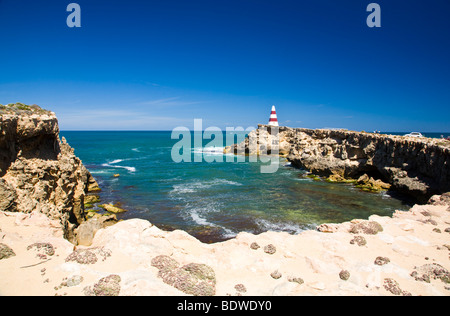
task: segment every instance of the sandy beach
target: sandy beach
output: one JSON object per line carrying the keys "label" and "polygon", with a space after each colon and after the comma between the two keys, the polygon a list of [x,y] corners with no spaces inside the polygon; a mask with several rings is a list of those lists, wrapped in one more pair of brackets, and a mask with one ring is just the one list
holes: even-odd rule
{"label": "sandy beach", "polygon": [[[207,268],[211,275],[207,280],[209,294],[255,296],[292,295],[403,295],[449,296],[450,292],[449,258],[450,252],[450,203],[447,195],[434,196],[428,205],[416,205],[407,212],[396,211],[392,217],[371,216],[368,220],[355,220],[341,224],[325,224],[297,235],[277,232],[268,232],[258,235],[241,232],[236,238],[216,244],[204,244],[183,231],[178,230],[170,232],[162,231],[148,221],[137,219],[126,220],[98,231],[90,247],[75,246],[63,238],[58,223],[37,212],[29,214],[6,212],[0,212],[0,241],[3,253],[7,253],[5,245],[15,254],[0,261],[0,295],[200,295],[204,293],[177,285],[174,281],[181,271],[188,271],[187,267]],[[169,260],[173,265],[158,264]]]}

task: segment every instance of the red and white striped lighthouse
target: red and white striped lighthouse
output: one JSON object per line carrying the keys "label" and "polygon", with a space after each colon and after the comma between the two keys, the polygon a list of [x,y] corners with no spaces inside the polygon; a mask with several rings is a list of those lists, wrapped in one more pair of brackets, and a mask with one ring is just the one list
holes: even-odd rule
{"label": "red and white striped lighthouse", "polygon": [[277,118],[275,106],[273,104],[270,116],[270,119],[268,125],[271,126],[279,126]]}

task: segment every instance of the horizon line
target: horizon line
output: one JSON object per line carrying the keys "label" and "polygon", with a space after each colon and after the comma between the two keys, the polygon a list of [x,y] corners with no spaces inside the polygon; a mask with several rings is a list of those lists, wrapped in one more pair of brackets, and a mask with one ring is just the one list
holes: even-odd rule
{"label": "horizon line", "polygon": [[[78,130],[66,129],[64,130],[60,130],[60,132],[171,132],[174,130],[126,130],[128,129],[120,130]],[[411,133],[411,131],[380,131],[379,134],[396,133]],[[420,133],[431,134],[450,134],[450,131],[436,131],[432,132],[422,132]],[[360,131],[348,129],[347,129],[342,128],[337,130],[344,130],[356,132],[374,133],[376,132],[364,131],[365,130]],[[318,129],[332,129],[330,128],[304,128],[314,130]],[[244,130],[245,131],[235,131],[238,132],[248,132]],[[200,131],[205,132],[205,129]],[[296,128],[302,128],[300,127],[293,127]],[[226,130],[222,130],[225,131],[226,133]]]}

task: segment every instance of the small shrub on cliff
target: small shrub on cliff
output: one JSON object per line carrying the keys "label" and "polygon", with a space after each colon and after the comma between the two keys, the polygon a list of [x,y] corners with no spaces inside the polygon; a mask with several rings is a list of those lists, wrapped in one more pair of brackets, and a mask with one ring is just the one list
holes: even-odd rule
{"label": "small shrub on cliff", "polygon": [[0,103],[0,114],[18,114],[31,113],[44,114],[48,112],[50,111],[48,111],[43,109],[37,105],[35,104],[31,105],[27,105],[23,103],[19,102],[15,102],[17,103],[12,103],[5,105],[1,105]]}
{"label": "small shrub on cliff", "polygon": [[30,111],[31,109],[29,105],[26,105],[22,103],[16,103],[15,105],[17,109],[26,111]]}

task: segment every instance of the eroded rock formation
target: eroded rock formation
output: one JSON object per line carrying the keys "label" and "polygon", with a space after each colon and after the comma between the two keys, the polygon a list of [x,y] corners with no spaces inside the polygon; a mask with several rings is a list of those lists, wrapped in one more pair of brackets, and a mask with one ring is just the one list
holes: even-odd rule
{"label": "eroded rock formation", "polygon": [[381,180],[380,187],[385,182],[391,185],[391,189],[409,194],[420,201],[425,201],[432,195],[450,191],[450,142],[445,140],[425,138],[417,138],[340,130],[293,128],[279,127],[278,134],[278,148],[274,148],[277,143],[275,129],[265,125],[259,125],[258,129],[251,132],[244,142],[227,147],[224,151],[249,154],[259,154],[270,153],[278,150],[279,154],[286,157],[294,166],[305,169],[317,175],[331,177],[330,179],[357,179],[366,174],[369,184],[373,185],[377,180]]}
{"label": "eroded rock formation", "polygon": [[58,122],[55,113],[43,110],[37,106],[16,105],[0,108],[0,211],[31,213],[37,211],[46,215],[50,218],[59,220],[64,229],[66,239],[73,240],[73,229],[85,220],[84,205],[84,197],[88,190],[88,186],[95,187],[95,181],[64,138],[60,140]]}

